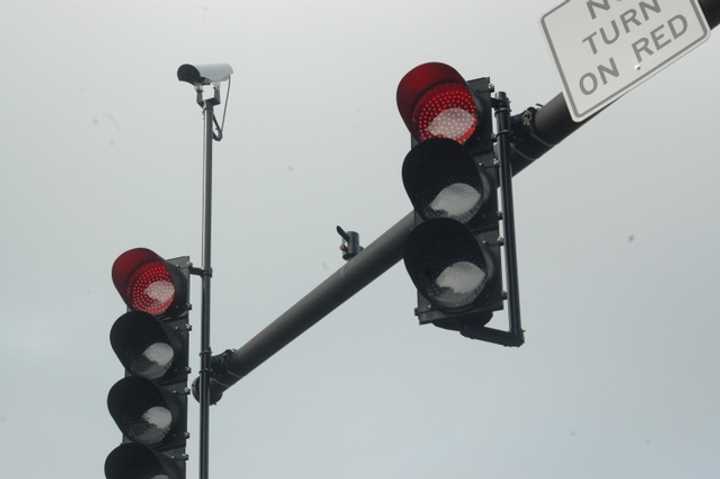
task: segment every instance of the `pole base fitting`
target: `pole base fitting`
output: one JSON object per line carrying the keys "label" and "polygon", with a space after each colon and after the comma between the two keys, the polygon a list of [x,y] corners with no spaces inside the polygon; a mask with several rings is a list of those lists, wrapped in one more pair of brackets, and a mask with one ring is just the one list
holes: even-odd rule
{"label": "pole base fitting", "polygon": [[[213,378],[210,378],[210,404],[213,405],[217,403],[222,397],[224,391],[227,387]],[[199,402],[200,398],[200,378],[198,377],[193,381],[191,389],[193,397]]]}

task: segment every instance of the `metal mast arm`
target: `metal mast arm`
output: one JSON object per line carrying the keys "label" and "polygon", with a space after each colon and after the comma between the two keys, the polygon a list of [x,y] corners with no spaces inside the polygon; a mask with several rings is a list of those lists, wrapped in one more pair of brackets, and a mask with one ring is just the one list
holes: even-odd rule
{"label": "metal mast arm", "polygon": [[[309,293],[239,349],[229,350],[212,358],[213,380],[211,386],[212,402],[216,402],[224,391],[250,372],[380,275],[401,259],[404,244],[414,225],[414,213],[410,212],[369,246]],[[563,96],[559,94],[540,109],[530,108],[522,114],[513,117],[511,127],[513,135],[511,162],[513,175],[518,173],[594,117],[577,124],[572,120]],[[720,0],[700,0],[701,7],[711,28],[715,28],[720,22]]]}
{"label": "metal mast arm", "polygon": [[218,400],[222,392],[254,369],[309,328],[390,268],[402,258],[403,246],[415,224],[415,213],[411,212],[404,217],[367,247],[275,320],[239,349],[229,350],[213,358],[212,363],[213,374],[212,393],[213,403]]}

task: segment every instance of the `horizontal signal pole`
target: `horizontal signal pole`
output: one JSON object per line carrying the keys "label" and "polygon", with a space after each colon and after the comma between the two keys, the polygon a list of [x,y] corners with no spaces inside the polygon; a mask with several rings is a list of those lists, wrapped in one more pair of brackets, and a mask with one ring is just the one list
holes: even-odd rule
{"label": "horizontal signal pole", "polygon": [[[225,390],[230,387],[382,274],[401,259],[404,245],[415,224],[415,213],[411,212],[400,220],[372,243],[265,328],[239,349],[229,350],[212,358],[212,398],[215,403]],[[512,128],[514,137],[512,158],[513,174],[517,174],[595,116],[580,123],[573,122],[562,94],[559,94],[539,109],[531,108],[512,118]],[[711,28],[715,28],[720,22],[720,0],[700,0],[701,7]]]}
{"label": "horizontal signal pole", "polygon": [[415,226],[415,215],[414,211],[404,217],[353,258],[260,332],[241,348],[227,351],[212,358],[213,381],[213,399],[218,400],[222,392],[254,369],[313,325],[397,263],[402,257],[404,243]]}

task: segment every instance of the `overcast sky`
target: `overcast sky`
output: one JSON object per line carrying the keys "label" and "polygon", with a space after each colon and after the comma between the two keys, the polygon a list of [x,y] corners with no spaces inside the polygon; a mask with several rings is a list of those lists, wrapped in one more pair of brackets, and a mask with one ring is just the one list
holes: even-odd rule
{"label": "overcast sky", "polygon": [[[108,342],[109,328],[125,309],[110,280],[110,264],[124,250],[143,245],[166,257],[189,255],[200,264],[202,120],[191,87],[176,80],[175,71],[182,62],[228,62],[235,67],[224,140],[215,147],[212,350],[238,347],[342,265],[335,226],[358,230],[365,245],[411,210],[399,174],[410,139],[395,107],[395,88],[403,74],[419,63],[443,60],[468,78],[487,76],[511,97],[515,113],[557,94],[562,86],[538,22],[559,0],[392,0],[378,1],[230,0],[8,1],[0,18],[1,100],[0,185],[3,267],[0,283],[0,447],[4,477],[94,479],[102,476],[105,458],[121,437],[106,408],[107,390],[124,373]],[[527,343],[520,349],[504,348],[416,322],[414,289],[402,264],[396,266],[230,390],[212,412],[210,477],[259,479],[284,477],[343,478],[708,478],[720,472],[717,363],[720,308],[718,301],[720,174],[717,107],[720,101],[718,40],[712,39],[619,101],[515,178],[515,201],[522,311]],[[192,402],[189,477],[197,477],[198,407]],[[199,281],[193,282],[193,323],[199,326]],[[196,353],[200,334],[197,326],[191,339]]]}

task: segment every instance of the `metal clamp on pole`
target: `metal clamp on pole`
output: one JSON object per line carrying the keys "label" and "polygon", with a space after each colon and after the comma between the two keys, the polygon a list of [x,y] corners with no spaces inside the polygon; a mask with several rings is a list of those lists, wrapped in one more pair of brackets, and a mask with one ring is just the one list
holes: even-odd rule
{"label": "metal clamp on pole", "polygon": [[198,268],[190,265],[189,272],[192,275],[203,277],[212,277],[213,273],[211,268],[209,269]]}

